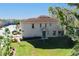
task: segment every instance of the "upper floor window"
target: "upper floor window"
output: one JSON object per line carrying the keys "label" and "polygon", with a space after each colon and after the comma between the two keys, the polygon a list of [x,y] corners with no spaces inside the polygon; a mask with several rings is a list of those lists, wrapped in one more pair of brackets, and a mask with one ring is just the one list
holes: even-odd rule
{"label": "upper floor window", "polygon": [[49,23],[50,26],[53,24]]}
{"label": "upper floor window", "polygon": [[47,24],[45,24],[45,27],[47,27]]}
{"label": "upper floor window", "polygon": [[32,24],[32,28],[34,29],[34,24]]}
{"label": "upper floor window", "polygon": [[42,26],[42,24],[40,24],[40,29]]}

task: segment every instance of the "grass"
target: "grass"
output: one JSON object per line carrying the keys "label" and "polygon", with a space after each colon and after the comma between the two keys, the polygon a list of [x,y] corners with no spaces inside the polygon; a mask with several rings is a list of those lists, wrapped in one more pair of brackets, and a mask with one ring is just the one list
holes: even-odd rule
{"label": "grass", "polygon": [[[26,41],[21,41],[20,45],[17,43],[12,43],[12,46],[16,48],[16,56],[67,56],[71,55],[72,51],[72,48],[62,48],[64,49],[60,48],[54,48],[48,49],[38,48],[34,47],[34,45]],[[35,42],[34,41],[34,43],[35,43]]]}

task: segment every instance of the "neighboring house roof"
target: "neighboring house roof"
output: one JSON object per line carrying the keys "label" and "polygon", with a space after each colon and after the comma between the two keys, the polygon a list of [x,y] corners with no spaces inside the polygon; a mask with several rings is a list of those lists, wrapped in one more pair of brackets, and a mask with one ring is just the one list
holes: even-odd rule
{"label": "neighboring house roof", "polygon": [[54,22],[58,22],[58,20],[54,18],[52,18],[48,16],[40,16],[36,18],[31,18],[22,20],[23,23],[43,23]]}

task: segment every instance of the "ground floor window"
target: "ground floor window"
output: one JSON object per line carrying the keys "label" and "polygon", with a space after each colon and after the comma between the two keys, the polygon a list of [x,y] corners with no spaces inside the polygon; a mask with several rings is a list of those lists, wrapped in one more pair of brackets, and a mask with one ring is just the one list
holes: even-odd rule
{"label": "ground floor window", "polygon": [[34,24],[32,24],[32,28],[34,29]]}
{"label": "ground floor window", "polygon": [[42,35],[44,39],[46,36],[46,31],[42,31]]}
{"label": "ground floor window", "polygon": [[55,36],[56,35],[56,31],[53,31],[53,35]]}
{"label": "ground floor window", "polygon": [[65,35],[64,34],[64,31],[58,31],[58,35],[61,36]]}

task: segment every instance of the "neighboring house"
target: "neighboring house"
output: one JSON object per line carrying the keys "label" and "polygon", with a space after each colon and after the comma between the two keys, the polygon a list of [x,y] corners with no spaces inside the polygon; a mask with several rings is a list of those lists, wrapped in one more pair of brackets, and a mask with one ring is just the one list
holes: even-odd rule
{"label": "neighboring house", "polygon": [[40,16],[36,18],[31,18],[22,20],[20,26],[21,24],[22,31],[23,31],[22,35],[24,38],[33,37],[43,37],[41,38],[54,37],[61,36],[65,33],[64,32],[57,19],[46,16]]}

